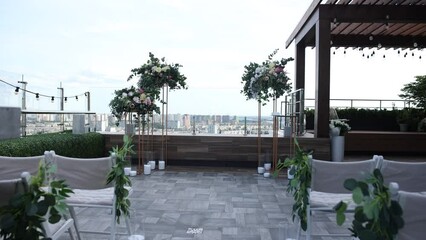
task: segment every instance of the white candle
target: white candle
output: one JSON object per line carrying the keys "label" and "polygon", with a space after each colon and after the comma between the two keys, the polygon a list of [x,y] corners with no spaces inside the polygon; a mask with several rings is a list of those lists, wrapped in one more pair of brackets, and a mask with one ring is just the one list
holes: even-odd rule
{"label": "white candle", "polygon": [[144,174],[147,175],[151,174],[151,165],[150,164],[146,164],[145,166],[144,164]]}
{"label": "white candle", "polygon": [[159,170],[164,170],[165,168],[165,161],[159,161]]}

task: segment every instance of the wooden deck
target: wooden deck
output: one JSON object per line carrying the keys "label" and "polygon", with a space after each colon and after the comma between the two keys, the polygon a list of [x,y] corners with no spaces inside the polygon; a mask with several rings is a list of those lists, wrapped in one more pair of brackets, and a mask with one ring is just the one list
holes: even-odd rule
{"label": "wooden deck", "polygon": [[[204,135],[167,135],[167,157],[162,159],[167,159],[167,165],[184,165],[248,167],[256,167],[258,164],[257,136],[249,136]],[[345,145],[346,155],[355,155],[360,154],[369,155],[378,154],[386,156],[398,154],[399,155],[426,155],[426,133],[406,132],[382,132],[360,131],[350,131],[346,137]],[[297,138],[300,145],[305,149],[310,149],[314,151],[314,158],[326,160],[330,160],[330,142],[329,138],[315,138],[310,135]],[[261,137],[261,162],[272,160],[272,137]],[[161,135],[150,136],[149,143],[144,146],[144,150],[154,150],[154,159],[160,159],[161,147]],[[106,139],[105,148],[105,153],[109,152],[113,146],[121,145],[123,135],[119,134],[105,134]],[[289,155],[293,145],[289,138],[280,137],[278,144],[278,155],[282,156]],[[134,136],[134,140],[135,150],[138,150],[138,136]]]}

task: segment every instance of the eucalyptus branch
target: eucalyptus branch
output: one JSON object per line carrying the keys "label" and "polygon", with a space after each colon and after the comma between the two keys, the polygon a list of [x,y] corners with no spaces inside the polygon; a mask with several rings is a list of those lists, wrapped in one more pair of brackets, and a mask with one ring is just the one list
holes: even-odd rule
{"label": "eucalyptus branch", "polygon": [[114,182],[115,186],[116,202],[116,220],[119,225],[120,221],[121,215],[128,216],[131,203],[128,198],[129,192],[126,188],[126,186],[131,186],[131,182],[128,176],[124,172],[124,167],[129,164],[126,158],[128,154],[134,153],[133,148],[132,142],[132,138],[127,135],[124,135],[123,140],[123,146],[119,148],[118,146],[114,147],[111,153],[115,155],[116,158],[116,162],[109,173],[107,179],[107,184]]}

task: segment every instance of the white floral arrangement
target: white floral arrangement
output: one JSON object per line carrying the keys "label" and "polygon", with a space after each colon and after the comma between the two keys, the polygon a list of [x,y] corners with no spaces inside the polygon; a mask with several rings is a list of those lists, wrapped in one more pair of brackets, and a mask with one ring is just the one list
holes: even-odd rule
{"label": "white floral arrangement", "polygon": [[338,136],[344,136],[351,128],[345,121],[338,119],[332,119],[334,120],[330,120],[329,129],[330,127],[331,132],[333,132],[333,129],[338,129]]}
{"label": "white floral arrangement", "polygon": [[251,62],[250,64],[245,66],[245,71],[242,77],[243,90],[242,88],[241,92],[249,99],[255,99],[261,102],[267,102],[271,98],[279,98],[287,92],[291,91],[291,85],[290,80],[285,70],[285,66],[288,62],[293,60],[293,58],[284,58],[280,60],[272,60],[273,56],[277,53],[278,49],[276,49],[273,53],[268,56],[268,59],[260,64]]}

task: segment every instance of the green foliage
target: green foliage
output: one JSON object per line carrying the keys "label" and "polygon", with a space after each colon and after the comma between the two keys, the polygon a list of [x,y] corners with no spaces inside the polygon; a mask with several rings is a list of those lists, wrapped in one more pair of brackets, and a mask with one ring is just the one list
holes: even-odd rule
{"label": "green foliage", "polygon": [[[342,109],[336,109],[339,118],[344,119],[348,119],[350,124],[351,130],[356,131],[360,130],[373,131],[399,131],[399,126],[397,121],[398,115],[402,110],[394,109],[389,110],[385,109],[380,110],[378,109],[369,109],[347,108]],[[423,109],[411,108],[410,113],[408,124],[409,124],[409,131],[417,131],[420,120],[426,117],[426,113]],[[315,111],[312,109],[305,109],[306,121],[306,129],[314,129],[314,119]]]}
{"label": "green foliage", "polygon": [[128,165],[127,156],[129,154],[134,154],[132,142],[132,138],[127,135],[124,135],[123,140],[123,146],[120,148],[117,146],[110,152],[116,156],[116,164],[112,168],[108,175],[107,180],[107,184],[114,182],[115,186],[116,202],[116,218],[118,225],[120,222],[120,218],[122,215],[129,216],[130,202],[128,198],[129,193],[125,186],[131,186],[131,182],[128,176],[125,175],[124,171],[124,167]]}
{"label": "green foliage", "polygon": [[400,124],[408,124],[411,119],[412,114],[411,113],[411,109],[409,108],[405,108],[403,109],[398,111],[397,118],[397,122]]}
{"label": "green foliage", "polygon": [[309,203],[309,191],[311,184],[311,169],[309,160],[309,156],[313,153],[302,150],[299,145],[296,139],[295,139],[296,150],[294,158],[286,158],[285,161],[279,161],[276,169],[273,176],[277,176],[279,172],[284,168],[290,168],[290,174],[295,176],[293,179],[289,180],[287,192],[292,193],[295,202],[292,209],[293,222],[297,216],[300,220],[301,227],[305,232],[307,228],[307,216],[306,214],[307,206]]}
{"label": "green foliage", "polygon": [[112,113],[117,119],[116,126],[122,118],[125,114],[137,113],[135,114],[140,115],[152,114],[153,112],[160,113],[159,107],[154,103],[154,99],[151,98],[151,94],[143,89],[136,89],[133,85],[129,88],[125,88],[120,90],[115,90],[115,97],[110,101],[109,105]]}
{"label": "green foliage", "polygon": [[292,58],[283,58],[279,60],[272,61],[273,56],[277,53],[278,49],[276,49],[273,53],[268,56],[268,59],[260,64],[251,62],[243,68],[245,68],[241,83],[243,84],[243,88],[240,92],[245,95],[247,99],[255,99],[265,105],[269,100],[269,98],[278,98],[291,90],[291,86],[290,79],[285,71],[285,67],[288,62],[295,60]]}
{"label": "green foliage", "polygon": [[426,109],[426,75],[422,75],[424,76],[417,76],[415,77],[415,81],[404,85],[404,86],[401,90],[403,93],[398,96],[404,99],[412,101],[417,107],[424,109]]}
{"label": "green foliage", "polygon": [[[361,240],[392,240],[399,230],[404,226],[404,222],[402,218],[402,209],[398,202],[391,199],[391,195],[388,188],[384,184],[383,177],[379,169],[375,169],[372,176],[364,181],[358,181],[354,179],[347,179],[344,183],[344,187],[352,192],[353,201],[358,205],[355,209],[354,218],[352,222],[352,227],[349,229],[352,233],[354,237],[357,237]],[[345,212],[347,208],[347,203],[340,201],[334,208],[336,212],[336,221],[338,225],[342,225],[345,220]]]}
{"label": "green foliage", "polygon": [[[32,177],[29,183],[28,191],[24,192],[19,192],[9,201],[9,205],[0,207],[0,236],[4,239],[30,240],[47,239],[42,229],[42,223],[46,221],[45,216],[48,216],[48,222],[54,224],[60,221],[62,215],[66,213],[67,207],[65,200],[72,191],[63,180],[57,180],[45,179],[54,168],[51,164],[45,165],[42,160],[39,165],[39,170],[37,175]],[[47,192],[41,188],[46,181],[51,192]]]}
{"label": "green foliage", "polygon": [[155,57],[150,51],[149,56],[149,60],[139,68],[135,68],[131,70],[132,74],[128,78],[128,80],[135,78],[139,79],[138,86],[151,94],[156,99],[160,99],[160,91],[163,86],[167,84],[171,90],[180,89],[188,89],[185,81],[186,77],[180,73],[179,68],[183,66],[179,64],[169,64],[166,62],[164,57],[160,59]]}
{"label": "green foliage", "polygon": [[63,156],[72,157],[88,158],[93,157],[100,157],[104,156],[105,139],[103,135],[98,133],[75,134],[67,133],[53,133],[49,134],[34,135],[16,139],[6,140],[0,141],[0,156],[9,156],[22,157],[43,155],[45,150],[53,150],[58,154]]}

